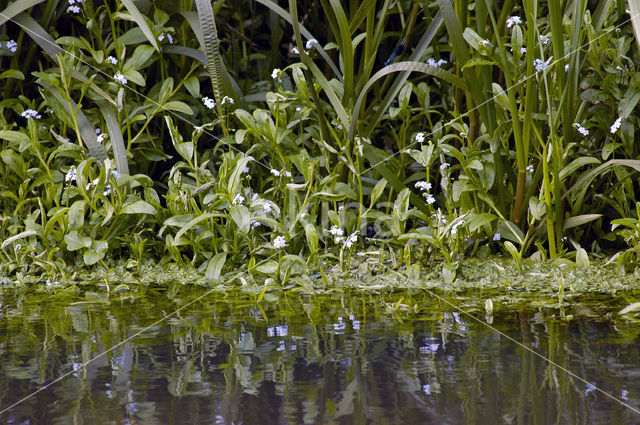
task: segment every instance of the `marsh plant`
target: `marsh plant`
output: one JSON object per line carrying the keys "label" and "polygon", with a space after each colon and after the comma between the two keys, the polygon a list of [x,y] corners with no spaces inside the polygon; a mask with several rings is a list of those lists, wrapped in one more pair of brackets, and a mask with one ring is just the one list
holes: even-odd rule
{"label": "marsh plant", "polygon": [[640,87],[638,45],[623,2],[564,3],[460,1],[366,0],[361,2],[289,1],[286,8],[271,0],[211,1],[206,0],[85,2],[43,1],[11,2],[0,14],[0,220],[2,272],[9,275],[45,273],[58,277],[80,267],[126,258],[129,268],[139,273],[146,261],[195,265],[211,282],[239,268],[281,285],[302,283],[301,276],[333,269],[348,272],[370,254],[398,266],[431,268],[452,282],[464,257],[506,253],[522,268],[528,258],[584,265],[588,254],[610,249],[626,250],[619,264],[632,269],[637,262],[639,148],[634,142]]}

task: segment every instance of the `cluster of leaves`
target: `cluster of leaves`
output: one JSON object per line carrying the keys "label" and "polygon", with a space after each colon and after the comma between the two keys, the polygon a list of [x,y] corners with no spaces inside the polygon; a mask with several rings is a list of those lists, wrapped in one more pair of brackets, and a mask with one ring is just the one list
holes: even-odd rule
{"label": "cluster of leaves", "polygon": [[[610,0],[589,11],[585,2],[545,7],[530,0],[504,8],[494,4],[438,1],[432,4],[367,0],[348,11],[338,1],[290,2],[288,11],[269,0],[212,3],[202,0],[177,3],[121,0],[111,4],[78,3],[77,9],[62,1],[12,3],[4,11],[0,23],[9,35],[0,37],[0,88],[4,94],[0,107],[0,235],[4,274],[65,273],[81,264],[92,265],[109,258],[130,258],[130,267],[139,269],[145,260],[195,264],[211,281],[240,264],[279,283],[297,282],[312,270],[336,264],[346,270],[355,258],[401,263],[417,272],[421,264],[440,265],[444,279],[453,281],[463,255],[485,256],[504,249],[520,267],[525,256],[588,265],[585,247],[596,253],[623,240],[633,248],[619,261],[634,262],[635,230],[638,150],[633,141],[640,82],[634,75],[638,57],[632,32]],[[380,52],[391,51],[400,39],[413,49],[406,60],[386,63]],[[218,39],[219,24],[224,24],[225,34]],[[10,34],[18,41],[6,48]]]}

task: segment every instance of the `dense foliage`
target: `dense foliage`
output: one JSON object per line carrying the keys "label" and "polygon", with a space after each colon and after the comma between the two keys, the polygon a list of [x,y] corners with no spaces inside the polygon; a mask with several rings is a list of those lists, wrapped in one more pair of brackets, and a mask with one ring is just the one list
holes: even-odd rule
{"label": "dense foliage", "polygon": [[210,281],[237,267],[282,282],[336,265],[345,270],[358,263],[401,264],[416,272],[424,265],[437,268],[451,282],[464,255],[484,256],[504,250],[521,268],[525,258],[588,266],[589,254],[617,248],[619,266],[634,266],[640,238],[638,173],[640,149],[635,142],[640,88],[638,47],[624,1],[537,2],[441,0],[288,1],[287,6],[271,0],[206,1],[11,1],[0,14],[0,227],[2,272],[10,276],[43,273],[55,276],[112,259],[127,258],[130,269],[139,270],[146,261],[197,265]]}

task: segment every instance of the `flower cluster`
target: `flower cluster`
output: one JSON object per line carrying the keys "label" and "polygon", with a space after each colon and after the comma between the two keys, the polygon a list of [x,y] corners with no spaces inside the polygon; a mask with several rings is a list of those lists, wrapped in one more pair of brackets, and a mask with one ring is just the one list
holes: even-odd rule
{"label": "flower cluster", "polygon": [[77,172],[76,168],[72,166],[68,171],[65,176],[65,182],[67,182],[76,181],[77,177]]}
{"label": "flower cluster", "polygon": [[574,126],[577,130],[580,133],[584,136],[586,136],[589,134],[589,130],[585,128],[578,123],[574,123]]}
{"label": "flower cluster", "polygon": [[439,67],[448,63],[446,60],[442,59],[436,60],[432,58],[428,58],[427,60],[427,64],[434,67]]}
{"label": "flower cluster", "polygon": [[613,124],[610,128],[611,135],[617,132],[620,127],[622,122],[622,118],[620,116]]}
{"label": "flower cluster", "polygon": [[283,236],[277,236],[274,240],[273,242],[273,246],[278,249],[283,248],[287,246],[285,237]]}
{"label": "flower cluster", "polygon": [[520,17],[518,16],[509,16],[506,21],[506,24],[507,28],[510,28],[514,26],[514,25],[521,24],[522,22]]}
{"label": "flower cluster", "polygon": [[500,241],[501,239],[501,234],[498,232],[496,232],[493,236],[493,241]]}
{"label": "flower cluster", "polygon": [[21,113],[21,116],[25,118],[31,118],[40,119],[43,117],[35,110],[31,109],[27,109]]}
{"label": "flower cluster", "polygon": [[289,178],[293,177],[292,176],[291,172],[287,171],[286,169],[280,170],[275,169],[271,169],[270,172],[276,177],[285,176]]}
{"label": "flower cluster", "polygon": [[357,230],[351,234],[343,243],[344,247],[349,248],[350,248],[354,245],[353,244],[357,242],[359,230],[358,232]]}
{"label": "flower cluster", "polygon": [[536,72],[540,72],[546,70],[549,66],[552,59],[551,57],[545,61],[541,60],[543,59],[534,59],[534,65]]}
{"label": "flower cluster", "polygon": [[202,101],[207,108],[211,109],[215,108],[216,104],[214,100],[208,97],[204,97],[203,96]]}
{"label": "flower cluster", "polygon": [[241,194],[236,194],[232,201],[232,204],[235,205],[242,205],[245,199]]}
{"label": "flower cluster", "polygon": [[174,42],[172,35],[169,33],[161,33],[158,37],[158,41],[163,41],[166,37],[169,43],[169,44],[173,44]]}
{"label": "flower cluster", "polygon": [[115,57],[111,56],[109,56],[104,60],[107,62],[112,64],[113,65],[117,65],[118,61]]}
{"label": "flower cluster", "polygon": [[12,40],[10,40],[6,43],[5,47],[12,52],[15,53],[17,50],[18,45],[16,41]]}
{"label": "flower cluster", "polygon": [[82,0],[68,0],[69,6],[66,11],[69,12],[73,13],[78,14],[82,11],[79,5],[84,1]]}
{"label": "flower cluster", "polygon": [[221,101],[221,105],[230,104],[234,104],[234,102],[233,98],[226,96],[225,95]]}
{"label": "flower cluster", "polygon": [[459,227],[465,225],[464,220],[459,220],[459,221],[453,224],[451,228],[451,235],[456,235]]}
{"label": "flower cluster", "polygon": [[126,85],[128,81],[124,75],[119,72],[118,72],[114,75],[114,79],[121,83],[121,84]]}
{"label": "flower cluster", "polygon": [[415,141],[418,143],[423,143],[425,139],[425,134],[422,132],[418,132],[415,137]]}
{"label": "flower cluster", "polygon": [[529,164],[525,169],[527,172],[532,173],[534,172],[534,168],[533,164]]}
{"label": "flower cluster", "polygon": [[330,234],[334,236],[334,242],[337,244],[344,241],[344,230],[341,228],[335,225],[333,225],[329,231]]}

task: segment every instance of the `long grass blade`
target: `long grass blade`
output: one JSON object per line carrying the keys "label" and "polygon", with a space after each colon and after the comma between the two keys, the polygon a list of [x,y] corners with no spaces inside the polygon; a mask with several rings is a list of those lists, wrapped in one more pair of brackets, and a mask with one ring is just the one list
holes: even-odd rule
{"label": "long grass blade", "polygon": [[120,174],[130,174],[129,172],[126,149],[120,125],[118,121],[115,109],[106,101],[99,101],[98,104],[107,125],[112,148],[113,148],[117,168]]}
{"label": "long grass blade", "polygon": [[19,14],[36,5],[46,0],[19,0],[21,1],[16,1],[8,5],[0,14],[0,26],[4,24],[7,21],[13,18]]}
{"label": "long grass blade", "polygon": [[29,15],[25,13],[21,13],[12,19],[21,26],[28,34],[45,52],[48,55],[55,61],[55,58],[58,53],[63,53],[64,51],[40,25]]}
{"label": "long grass blade", "polygon": [[106,154],[102,145],[97,142],[97,138],[95,130],[82,110],[79,109],[77,104],[72,100],[66,101],[57,88],[43,81],[38,81],[39,84],[52,95],[56,98],[56,99],[65,109],[67,114],[73,116],[73,112],[75,112],[79,134],[78,135],[84,142],[92,156],[96,158],[101,165],[106,160]]}
{"label": "long grass blade", "polygon": [[635,36],[635,38],[639,48],[640,48],[640,0],[629,0],[629,5],[630,17],[632,24]]}
{"label": "long grass blade", "polygon": [[123,5],[125,6],[149,42],[155,49],[156,51],[160,50],[153,32],[148,24],[147,19],[138,9],[135,5],[132,0],[121,0]]}
{"label": "long grass blade", "polygon": [[351,100],[355,97],[354,90],[354,71],[355,67],[354,60],[354,54],[350,28],[345,12],[339,0],[329,0],[331,4],[332,10],[335,17],[339,33],[338,42],[339,49],[342,60],[344,70],[343,75],[344,78],[343,89],[344,94],[342,103],[347,106],[351,106]]}
{"label": "long grass blade", "polygon": [[367,92],[376,81],[391,73],[402,71],[414,72],[418,72],[430,75],[439,78],[452,84],[464,91],[468,90],[467,83],[461,78],[451,73],[440,68],[419,62],[404,61],[392,64],[385,67],[372,76],[360,93],[354,107],[354,111],[351,119],[351,123],[346,139],[351,140],[355,135],[359,109],[365,98]]}

